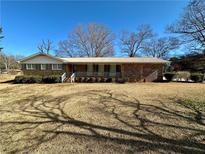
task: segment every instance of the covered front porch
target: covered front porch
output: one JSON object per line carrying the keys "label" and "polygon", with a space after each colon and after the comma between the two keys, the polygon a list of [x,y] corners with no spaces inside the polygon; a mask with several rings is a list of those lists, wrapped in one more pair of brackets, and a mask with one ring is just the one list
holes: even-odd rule
{"label": "covered front porch", "polygon": [[107,77],[105,78],[114,77],[120,77],[122,76],[121,72],[121,65],[113,64],[71,64],[66,67],[68,67],[66,71],[68,74],[72,75],[74,72],[76,77]]}

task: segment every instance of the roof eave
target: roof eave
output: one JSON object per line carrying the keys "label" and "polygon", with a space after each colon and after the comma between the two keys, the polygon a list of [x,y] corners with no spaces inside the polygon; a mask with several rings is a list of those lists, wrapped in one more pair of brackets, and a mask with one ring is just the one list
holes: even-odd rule
{"label": "roof eave", "polygon": [[63,59],[52,56],[44,53],[39,53],[41,52],[37,53],[36,53],[30,56],[24,58],[18,61],[18,63],[22,63],[25,62],[25,61],[33,58],[40,55],[46,56],[53,59],[63,62],[65,62]]}
{"label": "roof eave", "polygon": [[96,63],[105,64],[115,63],[120,64],[164,64],[169,63],[169,61],[163,62],[70,62],[66,61],[63,63],[68,64],[83,64],[87,63],[94,64]]}

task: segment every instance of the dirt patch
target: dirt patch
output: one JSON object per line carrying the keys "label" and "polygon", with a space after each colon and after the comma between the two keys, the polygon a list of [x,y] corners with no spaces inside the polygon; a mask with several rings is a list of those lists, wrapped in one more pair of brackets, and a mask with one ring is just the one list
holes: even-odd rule
{"label": "dirt patch", "polygon": [[[205,101],[205,86],[201,84],[167,83],[123,84],[106,83],[100,84],[71,84],[67,83],[63,84],[21,84],[17,85],[11,84],[0,84],[0,128],[1,132],[0,153],[98,153],[205,153],[205,115],[204,111],[187,104],[186,100],[196,100],[203,104]],[[197,116],[200,120],[196,119]]]}

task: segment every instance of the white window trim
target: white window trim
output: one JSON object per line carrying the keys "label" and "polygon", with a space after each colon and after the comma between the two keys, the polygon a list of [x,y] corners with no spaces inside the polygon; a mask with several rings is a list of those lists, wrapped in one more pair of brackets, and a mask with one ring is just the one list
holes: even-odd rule
{"label": "white window trim", "polygon": [[[26,69],[29,70],[35,70],[34,64],[26,64]],[[31,68],[28,67],[28,65],[31,65]]]}
{"label": "white window trim", "polygon": [[[46,64],[41,64],[41,70],[46,70]],[[45,68],[42,67],[42,65],[45,65]]]}
{"label": "white window trim", "polygon": [[[59,65],[63,65],[61,64],[52,64],[52,70],[58,70],[62,70],[62,66],[60,69],[59,66]],[[53,65],[57,65],[57,67],[58,68],[54,69]]]}

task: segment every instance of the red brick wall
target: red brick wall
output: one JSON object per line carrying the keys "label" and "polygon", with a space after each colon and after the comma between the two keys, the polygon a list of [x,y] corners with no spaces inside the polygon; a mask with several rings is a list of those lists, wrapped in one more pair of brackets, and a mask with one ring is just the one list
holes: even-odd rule
{"label": "red brick wall", "polygon": [[158,81],[162,80],[163,66],[162,64],[124,64],[123,63],[122,68],[123,77],[127,79],[128,81],[133,82],[144,81],[149,82],[154,81]]}
{"label": "red brick wall", "polygon": [[142,65],[136,64],[123,64],[122,67],[122,71],[123,77],[127,79],[127,80],[131,82],[135,82],[140,81],[141,77],[140,78],[141,73],[140,73]]}
{"label": "red brick wall", "polygon": [[143,67],[143,74],[142,76],[143,80],[150,82],[151,81],[162,81],[163,77],[163,71],[164,65],[160,64],[144,64]]}
{"label": "red brick wall", "polygon": [[[121,67],[122,77],[126,79],[130,82],[142,82],[144,81],[149,82],[154,81],[158,81],[162,80],[163,74],[163,69],[164,65],[162,64],[122,64]],[[26,70],[24,65],[22,65],[22,70],[25,75],[55,75],[59,74],[60,75],[64,73],[65,72],[69,73],[68,74],[72,72],[72,65],[68,64],[64,64],[66,65],[63,65],[63,70],[52,70],[49,64],[47,70],[40,70],[40,65],[36,67],[36,70]],[[80,65],[77,69],[79,72],[79,70],[81,71],[86,69],[84,65]]]}

